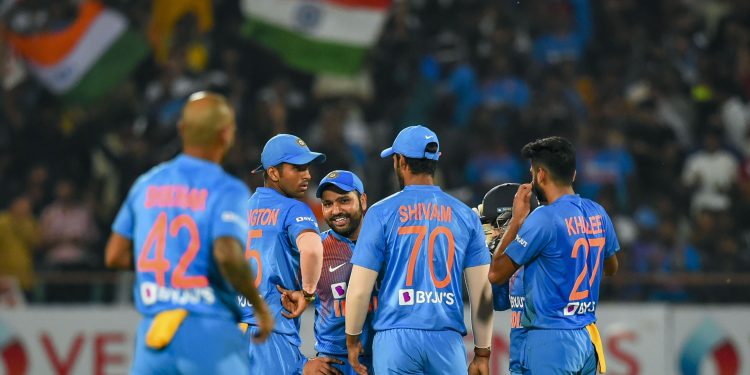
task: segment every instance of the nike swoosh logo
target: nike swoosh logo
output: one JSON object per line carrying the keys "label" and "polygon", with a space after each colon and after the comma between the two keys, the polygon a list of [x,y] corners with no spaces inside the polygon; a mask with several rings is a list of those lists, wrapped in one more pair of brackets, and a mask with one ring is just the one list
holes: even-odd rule
{"label": "nike swoosh logo", "polygon": [[425,139],[429,139],[433,137],[434,136],[425,136]]}
{"label": "nike swoosh logo", "polygon": [[347,264],[349,263],[344,263],[342,264],[341,264],[335,267],[330,267],[329,265],[329,272],[331,272],[331,273],[342,267]]}

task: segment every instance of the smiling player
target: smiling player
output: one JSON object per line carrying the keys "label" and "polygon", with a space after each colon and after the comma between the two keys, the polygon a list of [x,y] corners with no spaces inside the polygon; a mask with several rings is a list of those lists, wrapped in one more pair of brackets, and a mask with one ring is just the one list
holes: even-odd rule
{"label": "smiling player", "polygon": [[[317,357],[309,361],[305,366],[303,374],[340,374],[351,375],[355,373],[349,364],[345,331],[346,291],[352,268],[351,259],[359,234],[364,213],[367,208],[367,199],[362,182],[353,172],[337,170],[329,173],[320,181],[316,196],[321,199],[323,216],[330,229],[322,233],[324,256],[322,275],[318,284],[316,306],[315,332]],[[363,334],[365,353],[360,358],[360,362],[371,367],[371,344],[372,338],[369,327],[372,313],[368,315]],[[377,286],[370,302],[370,309],[377,309]]]}

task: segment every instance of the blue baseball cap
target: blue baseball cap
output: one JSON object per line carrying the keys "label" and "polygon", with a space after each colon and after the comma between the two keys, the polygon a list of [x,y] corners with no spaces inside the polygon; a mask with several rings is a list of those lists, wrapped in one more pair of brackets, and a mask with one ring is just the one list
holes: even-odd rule
{"label": "blue baseball cap", "polygon": [[[419,125],[414,126],[410,126],[401,130],[394,141],[392,146],[384,150],[380,154],[382,158],[386,158],[394,154],[400,154],[408,158],[423,159],[438,160],[440,155],[439,146],[439,142],[436,134],[426,127]],[[438,144],[438,150],[434,153],[426,152],[425,149],[428,144],[434,142]]]}
{"label": "blue baseball cap", "polygon": [[329,185],[334,185],[344,191],[349,192],[356,190],[361,194],[364,194],[364,187],[362,182],[358,176],[352,172],[344,170],[334,170],[326,175],[320,182],[316,192],[316,197],[321,198],[323,190]]}
{"label": "blue baseball cap", "polygon": [[304,141],[296,136],[288,134],[278,134],[267,141],[261,153],[261,165],[251,172],[258,173],[271,167],[284,163],[299,165],[304,165],[314,161],[321,163],[326,160],[326,156],[322,153],[312,152]]}

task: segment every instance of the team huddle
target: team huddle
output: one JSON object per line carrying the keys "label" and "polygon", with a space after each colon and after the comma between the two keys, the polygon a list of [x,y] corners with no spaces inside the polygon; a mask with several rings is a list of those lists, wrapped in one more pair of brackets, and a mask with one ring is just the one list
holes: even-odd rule
{"label": "team huddle", "polygon": [[[134,183],[113,224],[105,258],[109,268],[135,268],[134,300],[143,317],[137,332],[131,374],[489,374],[494,310],[511,310],[510,374],[593,374],[607,370],[595,316],[602,276],[616,273],[619,246],[611,220],[601,206],[574,193],[575,151],[570,141],[555,136],[527,144],[521,152],[531,163],[532,183],[500,185],[488,192],[482,204],[473,209],[435,186],[434,175],[441,155],[438,135],[424,126],[408,126],[380,156],[391,160],[401,190],[369,206],[364,183],[354,172],[332,170],[320,180],[316,192],[328,230],[321,232],[312,209],[303,201],[311,181],[310,164],[325,162],[327,156],[312,151],[300,137],[281,133],[267,141],[261,154],[261,165],[252,172],[263,175],[264,186],[251,193],[244,183],[224,172],[219,164],[235,139],[234,111],[222,95],[199,91],[189,98],[178,125],[184,151],[180,155],[151,169]],[[315,309],[315,357],[307,358],[300,352],[300,316],[311,303]],[[464,300],[469,302],[475,355],[468,364],[463,339],[467,332],[464,320]]]}

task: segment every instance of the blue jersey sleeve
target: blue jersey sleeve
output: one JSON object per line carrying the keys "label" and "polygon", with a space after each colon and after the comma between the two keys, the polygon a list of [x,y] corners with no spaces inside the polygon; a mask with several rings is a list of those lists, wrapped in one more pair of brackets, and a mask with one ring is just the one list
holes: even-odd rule
{"label": "blue jersey sleeve", "polygon": [[472,213],[471,224],[468,247],[466,253],[464,269],[465,268],[489,264],[491,262],[491,258],[489,250],[486,245],[484,235],[479,217]]}
{"label": "blue jersey sleeve", "polygon": [[292,244],[296,244],[296,239],[302,232],[310,230],[319,234],[319,229],[317,220],[310,207],[301,202],[295,202],[289,209],[287,216],[286,214],[285,228],[289,239]]}
{"label": "blue jersey sleeve", "polygon": [[246,217],[250,193],[248,189],[243,186],[224,190],[219,196],[213,209],[213,217],[211,221],[211,226],[212,242],[220,237],[231,237],[237,239],[243,247],[245,246],[249,229]]}
{"label": "blue jersey sleeve", "polygon": [[510,309],[511,305],[510,302],[509,285],[509,281],[504,284],[500,285],[492,284],[492,289],[493,307],[495,311],[504,311]]}
{"label": "blue jersey sleeve", "polygon": [[604,226],[605,234],[605,239],[604,259],[607,259],[613,255],[620,250],[620,247],[613,224],[609,217],[606,213],[602,215],[603,220],[605,220]]}
{"label": "blue jersey sleeve", "polygon": [[541,209],[537,209],[529,215],[520,229],[515,239],[510,243],[504,252],[518,265],[523,265],[527,264],[541,254],[541,253],[555,237],[553,225],[549,225],[549,221],[546,217]]}
{"label": "blue jersey sleeve", "polygon": [[132,241],[135,229],[135,214],[132,200],[138,185],[134,185],[130,192],[123,203],[111,227],[112,231]]}
{"label": "blue jersey sleeve", "polygon": [[376,212],[370,211],[365,216],[355,248],[351,263],[363,267],[379,272],[385,260],[385,253],[386,245],[382,222]]}

